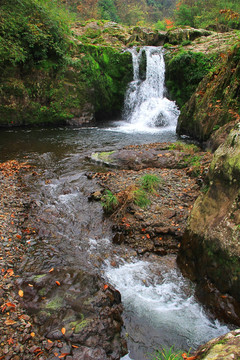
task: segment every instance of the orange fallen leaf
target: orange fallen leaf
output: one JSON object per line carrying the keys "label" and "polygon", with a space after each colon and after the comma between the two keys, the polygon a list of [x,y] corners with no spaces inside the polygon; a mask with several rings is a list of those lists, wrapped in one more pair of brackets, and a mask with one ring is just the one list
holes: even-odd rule
{"label": "orange fallen leaf", "polygon": [[58,286],[60,286],[60,282],[59,281],[55,281]]}
{"label": "orange fallen leaf", "polygon": [[16,323],[16,321],[9,319],[8,318],[5,322],[5,325],[12,325]]}
{"label": "orange fallen leaf", "polygon": [[19,290],[18,293],[20,297],[23,297],[24,294],[22,290]]}
{"label": "orange fallen leaf", "polygon": [[195,360],[198,358],[196,356],[192,356],[188,357],[186,353],[183,353],[182,356],[184,360]]}
{"label": "orange fallen leaf", "polygon": [[64,335],[66,333],[66,329],[63,327],[61,330],[62,334]]}
{"label": "orange fallen leaf", "polygon": [[49,271],[49,273],[53,272],[54,270],[53,266]]}
{"label": "orange fallen leaf", "polygon": [[148,234],[146,234],[146,236],[149,240],[150,239],[150,235]]}
{"label": "orange fallen leaf", "polygon": [[7,269],[7,272],[9,276],[13,276],[14,272],[13,269]]}
{"label": "orange fallen leaf", "polygon": [[35,333],[33,332],[30,333],[31,337],[35,337]]}
{"label": "orange fallen leaf", "polygon": [[62,353],[59,357],[59,358],[63,358],[71,353]]}
{"label": "orange fallen leaf", "polygon": [[79,348],[79,346],[73,345],[71,346],[74,348]]}
{"label": "orange fallen leaf", "polygon": [[108,289],[108,285],[106,283],[104,286],[104,290]]}
{"label": "orange fallen leaf", "polygon": [[9,344],[14,344],[14,341],[12,337],[6,341],[9,343],[7,344],[11,345]]}
{"label": "orange fallen leaf", "polygon": [[23,238],[22,237],[22,236],[18,234],[15,236],[19,239]]}
{"label": "orange fallen leaf", "polygon": [[28,284],[29,287],[33,287],[33,285],[32,284]]}

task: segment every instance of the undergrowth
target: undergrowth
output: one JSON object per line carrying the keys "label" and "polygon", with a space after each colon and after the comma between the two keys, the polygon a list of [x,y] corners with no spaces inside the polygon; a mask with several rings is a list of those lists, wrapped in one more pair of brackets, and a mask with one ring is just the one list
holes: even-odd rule
{"label": "undergrowth", "polygon": [[151,204],[151,201],[148,195],[156,193],[158,188],[162,181],[162,179],[156,175],[152,174],[146,174],[139,179],[136,184],[128,186],[117,194],[113,194],[110,190],[105,190],[105,192],[101,199],[103,208],[106,213],[111,213],[115,217],[122,216],[127,207],[133,204],[134,204],[142,208],[145,208]]}
{"label": "undergrowth", "polygon": [[182,351],[175,351],[173,346],[169,348],[164,348],[161,350],[156,351],[152,356],[151,354],[151,360],[183,360],[182,353]]}

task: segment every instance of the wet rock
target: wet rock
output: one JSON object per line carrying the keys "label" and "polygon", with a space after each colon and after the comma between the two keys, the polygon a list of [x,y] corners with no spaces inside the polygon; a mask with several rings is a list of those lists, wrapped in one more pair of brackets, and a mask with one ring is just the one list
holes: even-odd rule
{"label": "wet rock", "polygon": [[209,279],[218,289],[223,294],[227,293],[240,303],[240,243],[239,245],[240,232],[239,223],[236,223],[237,215],[240,208],[239,190],[240,186],[240,131],[239,125],[229,135],[224,144],[217,149],[210,167],[209,178],[209,187],[206,193],[199,196],[194,205],[189,221],[187,229],[184,235],[178,259],[181,269],[193,279],[199,280],[205,277]]}
{"label": "wet rock", "polygon": [[[121,298],[120,293],[111,286],[108,285],[106,290],[100,277],[83,271],[78,271],[70,269],[55,268],[50,272],[38,275],[34,274],[28,278],[22,279],[18,279],[18,285],[23,291],[25,295],[22,300],[23,305],[30,313],[34,313],[36,323],[40,326],[41,333],[47,338],[52,341],[56,340],[59,341],[57,347],[61,349],[61,353],[68,352],[63,350],[66,346],[66,341],[75,344],[79,344],[88,348],[94,348],[98,347],[99,351],[107,358],[113,353],[118,353],[118,359],[124,352],[124,347],[120,335],[122,323],[121,315],[122,311]],[[51,345],[44,343],[45,349],[50,349]],[[86,356],[90,356],[92,350],[89,349]],[[117,345],[112,341],[117,338]],[[55,283],[57,278],[60,285]],[[29,282],[32,285],[29,290]]]}
{"label": "wet rock", "polygon": [[234,360],[238,360],[240,356],[240,329],[229,332],[224,335],[217,338],[211,340],[207,343],[199,347],[199,349],[193,355],[202,360],[230,360],[230,359]]}

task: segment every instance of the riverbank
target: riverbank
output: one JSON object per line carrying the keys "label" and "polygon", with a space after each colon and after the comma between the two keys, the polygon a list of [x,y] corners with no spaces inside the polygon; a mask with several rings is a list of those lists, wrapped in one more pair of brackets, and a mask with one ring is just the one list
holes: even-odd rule
{"label": "riverbank", "polygon": [[35,235],[35,230],[31,228],[23,228],[22,224],[28,217],[28,210],[31,200],[24,192],[24,178],[30,171],[34,175],[33,169],[26,164],[15,161],[8,161],[0,165],[0,183],[1,205],[0,209],[1,239],[1,245],[0,249],[1,255],[0,259],[1,273],[0,294],[1,316],[2,319],[0,327],[0,359],[12,359],[16,360],[37,358],[41,360],[46,359],[48,352],[45,348],[44,338],[39,333],[33,323],[33,318],[29,316],[21,305],[21,299],[24,294],[16,285],[16,281],[19,277],[18,272],[19,265],[28,245],[29,238]]}
{"label": "riverbank", "polygon": [[[0,262],[1,266],[0,295],[0,301],[2,320],[0,327],[0,359],[9,360],[24,360],[35,359],[46,360],[65,359],[69,360],[90,359],[119,359],[126,351],[125,341],[119,337],[122,323],[121,315],[122,309],[120,293],[109,285],[104,284],[103,280],[96,275],[65,268],[51,268],[46,272],[38,273],[32,272],[27,273],[23,271],[24,263],[33,261],[34,252],[31,248],[35,241],[39,241],[38,231],[31,226],[30,213],[34,202],[26,193],[25,183],[26,177],[38,175],[34,169],[27,164],[14,161],[8,161],[0,165],[0,184],[1,204],[0,213],[1,233]],[[86,290],[86,283],[92,285]]]}

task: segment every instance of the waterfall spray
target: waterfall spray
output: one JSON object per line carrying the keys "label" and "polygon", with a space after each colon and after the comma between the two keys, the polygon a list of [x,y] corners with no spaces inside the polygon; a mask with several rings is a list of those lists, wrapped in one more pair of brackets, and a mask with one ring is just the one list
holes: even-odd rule
{"label": "waterfall spray", "polygon": [[[129,49],[132,55],[134,80],[129,85],[126,93],[123,114],[123,116],[125,123],[122,127],[130,131],[147,131],[155,129],[175,129],[178,117],[180,112],[175,103],[164,96],[165,90],[164,84],[165,78],[165,65],[162,47],[156,47],[144,46],[138,53],[136,48]],[[144,55],[146,56],[146,75],[144,80],[141,79],[140,69],[140,65]]]}

